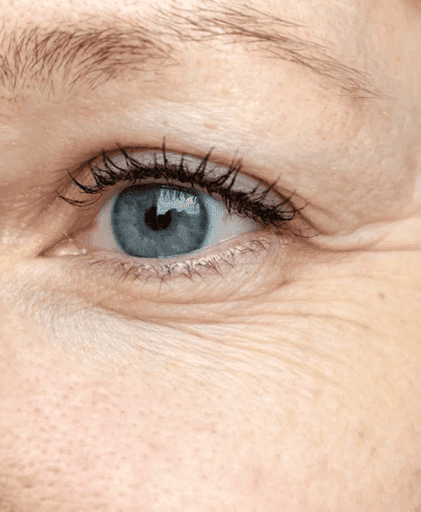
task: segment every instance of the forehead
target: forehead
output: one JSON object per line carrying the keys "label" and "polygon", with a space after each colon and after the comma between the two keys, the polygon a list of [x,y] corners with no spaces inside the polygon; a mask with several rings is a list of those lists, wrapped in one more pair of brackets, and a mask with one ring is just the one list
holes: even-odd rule
{"label": "forehead", "polygon": [[250,0],[246,2],[226,0],[128,0],[124,2],[116,2],[112,0],[52,0],[41,0],[34,2],[30,0],[8,1],[0,0],[0,10],[7,25],[14,25],[17,19],[20,26],[30,21],[36,22],[45,26],[52,20],[58,20],[65,19],[72,22],[79,22],[88,15],[93,16],[106,12],[113,13],[126,17],[142,18],[147,23],[154,19],[158,15],[169,12],[176,14],[190,13],[223,12],[229,10],[245,11],[248,16],[252,16],[252,10],[264,12],[274,16],[279,16],[287,21],[309,21],[313,18],[315,22],[311,29],[313,33],[320,32],[321,37],[331,25],[329,21],[333,18],[342,18],[344,31],[355,22],[364,10],[360,2],[352,0],[343,0],[339,3],[322,0],[303,0],[299,2],[291,0]]}

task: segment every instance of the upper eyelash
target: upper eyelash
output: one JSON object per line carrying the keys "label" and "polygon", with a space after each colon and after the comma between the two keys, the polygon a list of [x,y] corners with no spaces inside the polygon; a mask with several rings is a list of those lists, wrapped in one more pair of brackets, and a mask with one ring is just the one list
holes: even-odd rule
{"label": "upper eyelash", "polygon": [[[163,164],[157,162],[156,155],[154,166],[146,166],[128,154],[126,150],[118,144],[117,145],[126,162],[126,168],[120,168],[111,159],[104,150],[101,155],[104,168],[100,168],[92,164],[97,158],[89,160],[88,166],[95,184],[90,186],[84,185],[71,176],[72,182],[86,194],[95,195],[121,182],[128,182],[132,184],[139,184],[147,178],[164,179],[170,184],[171,180],[177,181],[184,184],[189,184],[192,188],[199,187],[205,190],[209,195],[218,194],[222,199],[229,213],[233,211],[238,215],[251,218],[264,226],[283,227],[285,222],[292,221],[302,208],[296,208],[291,202],[292,197],[282,198],[279,204],[269,205],[264,202],[266,198],[278,181],[277,180],[265,190],[258,192],[259,184],[252,190],[247,192],[232,189],[242,168],[242,160],[233,161],[225,174],[214,178],[205,175],[213,149],[205,156],[193,172],[186,166],[183,154],[180,163],[176,164],[169,162],[166,156],[165,137],[162,148]],[[77,207],[87,207],[96,201],[68,199],[57,192],[59,197],[70,204]]]}

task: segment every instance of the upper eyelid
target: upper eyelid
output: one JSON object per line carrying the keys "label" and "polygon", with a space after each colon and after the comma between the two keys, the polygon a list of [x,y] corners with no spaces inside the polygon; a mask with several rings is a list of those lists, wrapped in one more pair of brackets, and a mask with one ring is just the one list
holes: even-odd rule
{"label": "upper eyelid", "polygon": [[[87,165],[91,164],[100,171],[105,170],[112,171],[112,168],[116,168],[124,174],[127,173],[127,178],[130,179],[130,174],[128,171],[128,166],[120,166],[115,162],[120,158],[124,158],[127,164],[133,163],[136,165],[140,162],[130,155],[130,153],[142,153],[142,164],[147,162],[144,157],[149,157],[149,164],[152,165],[156,163],[163,165],[165,157],[170,166],[178,166],[180,162],[184,163],[188,171],[195,167],[195,172],[187,172],[191,179],[187,180],[183,183],[197,183],[196,175],[202,168],[208,179],[212,174],[214,178],[223,178],[227,169],[233,169],[232,180],[233,188],[237,189],[245,190],[248,180],[250,187],[253,182],[253,188],[263,191],[269,195],[274,189],[280,179],[279,177],[270,184],[264,182],[258,178],[247,173],[243,166],[242,158],[235,157],[227,164],[216,162],[211,158],[214,147],[204,156],[197,156],[179,152],[167,151],[164,138],[162,148],[152,149],[148,148],[138,149],[127,149],[117,142],[118,152],[111,156],[110,152],[102,151],[101,156],[89,160]],[[98,162],[98,158],[102,158],[105,164],[105,169],[93,163]],[[174,180],[180,178],[179,172],[173,176]],[[291,194],[287,201],[292,198],[293,194]],[[241,183],[241,187],[235,186]],[[218,169],[219,173],[214,173]],[[190,162],[190,169],[188,165]]]}

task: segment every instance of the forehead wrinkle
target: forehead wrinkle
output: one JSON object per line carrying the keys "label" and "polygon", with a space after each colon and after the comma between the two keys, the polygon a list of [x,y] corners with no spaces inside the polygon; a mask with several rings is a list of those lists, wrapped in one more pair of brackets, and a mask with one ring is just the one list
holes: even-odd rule
{"label": "forehead wrinkle", "polygon": [[290,32],[305,25],[285,20],[245,3],[238,7],[215,0],[209,0],[206,5],[189,10],[182,7],[154,8],[152,15],[126,18],[108,9],[102,10],[100,15],[81,16],[79,23],[63,20],[55,26],[48,20],[47,26],[31,23],[22,28],[3,29],[0,44],[0,85],[3,89],[3,97],[11,101],[24,98],[25,91],[38,90],[48,98],[64,91],[76,95],[91,92],[108,82],[117,81],[126,75],[136,73],[139,79],[151,70],[161,76],[163,67],[170,65],[181,65],[179,59],[183,49],[196,44],[217,43],[215,51],[237,44],[248,51],[259,51],[264,58],[293,62],[317,75],[325,78],[343,94],[354,99],[373,99],[385,97],[369,74],[343,62],[323,45],[296,36]]}

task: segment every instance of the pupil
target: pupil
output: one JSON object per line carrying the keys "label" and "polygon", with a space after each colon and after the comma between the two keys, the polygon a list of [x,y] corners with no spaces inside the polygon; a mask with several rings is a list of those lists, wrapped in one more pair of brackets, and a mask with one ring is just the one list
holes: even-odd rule
{"label": "pupil", "polygon": [[162,230],[167,229],[171,222],[172,210],[168,210],[164,215],[157,215],[157,206],[153,206],[145,213],[145,223],[148,227],[154,231],[158,231]]}

